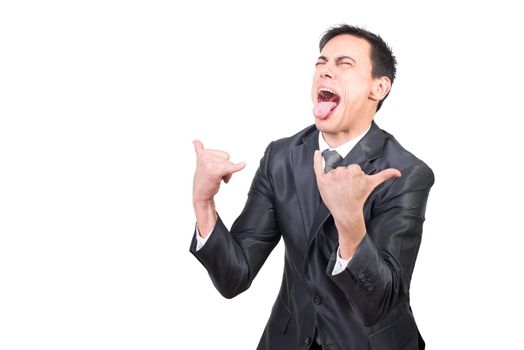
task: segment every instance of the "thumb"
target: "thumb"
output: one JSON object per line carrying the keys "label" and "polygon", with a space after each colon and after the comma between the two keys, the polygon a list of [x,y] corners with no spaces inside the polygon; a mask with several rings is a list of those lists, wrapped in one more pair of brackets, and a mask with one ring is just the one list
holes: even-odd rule
{"label": "thumb", "polygon": [[316,150],[314,156],[314,171],[317,179],[324,175],[324,171],[322,165],[322,159],[321,152],[318,150]]}
{"label": "thumb", "polygon": [[241,163],[234,164],[231,168],[231,174],[239,171],[245,168],[246,164],[245,162],[239,162]]}
{"label": "thumb", "polygon": [[373,188],[374,188],[386,181],[393,178],[400,177],[402,173],[398,170],[393,168],[388,168],[376,174],[370,176],[372,180]]}
{"label": "thumb", "polygon": [[193,143],[196,155],[199,156],[204,149],[204,147],[201,141],[197,140],[194,140]]}
{"label": "thumb", "polygon": [[246,164],[245,162],[239,162],[241,163],[233,164],[228,170],[228,174],[222,178],[225,183],[228,183],[231,178],[233,173],[237,172],[245,168]]}

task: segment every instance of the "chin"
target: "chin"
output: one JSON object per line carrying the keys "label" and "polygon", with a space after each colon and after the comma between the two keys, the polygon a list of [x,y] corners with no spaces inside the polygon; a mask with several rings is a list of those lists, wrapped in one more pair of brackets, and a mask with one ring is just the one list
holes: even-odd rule
{"label": "chin", "polygon": [[324,133],[331,133],[333,132],[333,128],[330,124],[328,120],[320,120],[316,118],[315,117],[315,122],[316,128],[320,131]]}

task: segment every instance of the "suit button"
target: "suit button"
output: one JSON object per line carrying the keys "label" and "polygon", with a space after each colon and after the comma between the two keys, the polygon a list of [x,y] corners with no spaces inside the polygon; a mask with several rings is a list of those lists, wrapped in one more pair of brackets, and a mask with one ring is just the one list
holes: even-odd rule
{"label": "suit button", "polygon": [[305,336],[304,342],[306,345],[310,345],[311,343],[311,339],[308,335],[306,338]]}
{"label": "suit button", "polygon": [[322,297],[321,297],[317,295],[317,297],[316,295],[313,299],[314,304],[317,305],[321,305],[322,303]]}

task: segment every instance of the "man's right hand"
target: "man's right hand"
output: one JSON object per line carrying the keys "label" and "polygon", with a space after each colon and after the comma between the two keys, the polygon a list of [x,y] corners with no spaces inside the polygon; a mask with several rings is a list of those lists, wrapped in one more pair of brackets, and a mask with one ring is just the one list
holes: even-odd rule
{"label": "man's right hand", "polygon": [[193,142],[197,159],[197,163],[193,183],[193,203],[200,235],[203,237],[207,236],[213,228],[217,220],[214,200],[214,196],[218,193],[222,179],[227,184],[234,173],[242,170],[245,166],[244,162],[238,163],[234,163],[229,160],[230,156],[227,152],[217,150],[205,149],[201,141],[195,139]]}

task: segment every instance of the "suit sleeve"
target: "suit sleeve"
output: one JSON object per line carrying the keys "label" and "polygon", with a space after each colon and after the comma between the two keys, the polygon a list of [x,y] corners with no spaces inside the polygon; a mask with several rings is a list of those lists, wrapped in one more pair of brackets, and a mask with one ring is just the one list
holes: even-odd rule
{"label": "suit sleeve", "polygon": [[372,326],[378,322],[404,298],[409,298],[409,287],[414,266],[421,240],[426,204],[430,189],[434,181],[434,176],[430,168],[423,163],[404,170],[401,177],[393,180],[390,186],[384,193],[381,198],[372,198],[374,194],[369,198],[377,203],[371,205],[370,219],[366,221],[367,232],[344,272],[336,275],[331,275],[336,258],[336,251],[332,256],[328,265],[327,272],[332,280],[339,286],[351,304],[359,313],[366,326]]}
{"label": "suit sleeve", "polygon": [[203,265],[207,270],[213,283],[219,292],[226,298],[231,298],[247,290],[263,264],[280,239],[280,235],[274,210],[273,188],[268,173],[271,144],[266,150],[252,183],[244,209],[229,231],[219,217],[212,234],[207,242],[200,250],[196,251],[196,240],[194,236],[191,244],[190,251]]}

